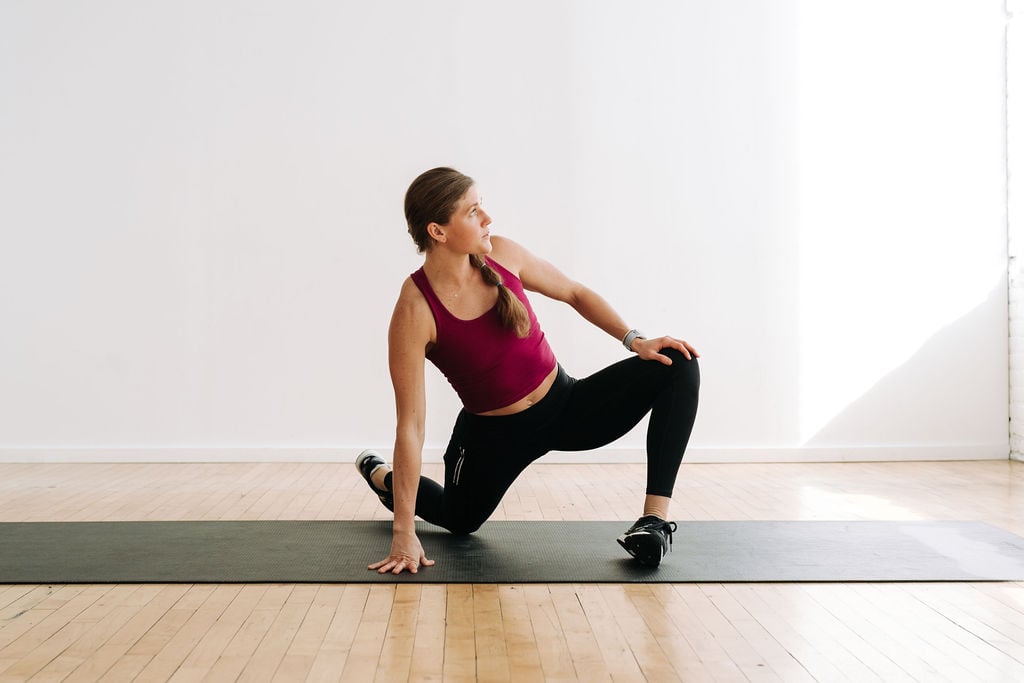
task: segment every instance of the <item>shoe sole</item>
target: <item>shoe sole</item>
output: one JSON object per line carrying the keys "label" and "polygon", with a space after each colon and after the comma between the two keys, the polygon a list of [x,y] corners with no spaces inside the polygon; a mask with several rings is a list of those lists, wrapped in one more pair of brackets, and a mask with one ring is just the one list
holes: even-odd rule
{"label": "shoe sole", "polygon": [[656,545],[652,544],[643,543],[639,537],[622,536],[616,540],[622,547],[642,565],[652,567],[658,567],[664,555],[664,550],[659,541]]}
{"label": "shoe sole", "polygon": [[365,450],[357,458],[354,463],[357,470],[363,475],[363,463],[370,458],[376,458],[384,462],[382,457],[377,452],[370,450]]}

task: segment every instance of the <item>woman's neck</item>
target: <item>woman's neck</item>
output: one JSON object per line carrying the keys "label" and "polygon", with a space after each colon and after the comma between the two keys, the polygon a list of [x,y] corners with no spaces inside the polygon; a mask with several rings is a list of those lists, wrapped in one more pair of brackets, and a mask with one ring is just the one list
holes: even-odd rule
{"label": "woman's neck", "polygon": [[427,252],[424,263],[424,270],[430,280],[436,283],[460,288],[472,282],[480,277],[478,269],[472,265],[469,255],[463,254],[456,254],[442,250],[436,249]]}

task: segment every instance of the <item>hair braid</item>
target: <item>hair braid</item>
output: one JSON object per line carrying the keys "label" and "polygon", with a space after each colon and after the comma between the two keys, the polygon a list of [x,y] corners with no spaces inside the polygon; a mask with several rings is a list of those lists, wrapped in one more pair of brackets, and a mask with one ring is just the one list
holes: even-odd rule
{"label": "hair braid", "polygon": [[531,323],[528,312],[523,304],[508,288],[503,286],[502,278],[486,261],[482,256],[474,254],[469,256],[472,264],[481,270],[482,276],[487,284],[498,287],[498,294],[497,309],[500,319],[505,327],[513,330],[519,338],[524,338],[530,335]]}

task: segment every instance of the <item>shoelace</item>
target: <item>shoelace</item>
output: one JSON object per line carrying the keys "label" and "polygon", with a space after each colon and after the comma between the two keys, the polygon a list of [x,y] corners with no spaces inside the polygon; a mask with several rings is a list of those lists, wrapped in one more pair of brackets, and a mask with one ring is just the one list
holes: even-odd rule
{"label": "shoelace", "polygon": [[664,522],[661,527],[667,536],[669,541],[670,552],[672,548],[673,532],[677,531],[677,526],[676,522],[673,521],[669,522]]}

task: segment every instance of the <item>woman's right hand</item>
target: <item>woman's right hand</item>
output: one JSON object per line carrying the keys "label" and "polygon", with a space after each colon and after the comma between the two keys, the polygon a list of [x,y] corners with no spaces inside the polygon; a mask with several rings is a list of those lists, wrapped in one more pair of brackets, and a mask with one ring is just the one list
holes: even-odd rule
{"label": "woman's right hand", "polygon": [[394,531],[390,553],[386,559],[369,565],[368,569],[376,569],[381,574],[390,572],[396,575],[407,569],[411,574],[416,574],[420,566],[433,566],[435,562],[427,558],[418,538],[414,531],[404,532]]}

